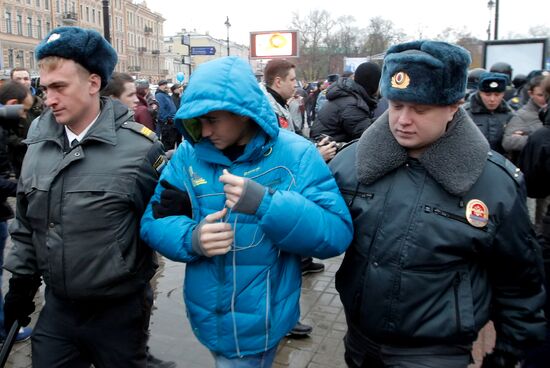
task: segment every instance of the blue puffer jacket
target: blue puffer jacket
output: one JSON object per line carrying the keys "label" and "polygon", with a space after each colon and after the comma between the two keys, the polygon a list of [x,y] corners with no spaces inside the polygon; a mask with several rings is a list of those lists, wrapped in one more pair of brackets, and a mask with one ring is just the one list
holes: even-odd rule
{"label": "blue puffer jacket", "polygon": [[[176,117],[177,123],[186,139],[179,147],[160,178],[189,193],[193,208],[193,217],[173,216],[154,219],[150,203],[142,220],[141,236],[149,245],[170,259],[187,263],[184,290],[187,313],[196,336],[209,349],[230,358],[258,353],[274,347],[295,324],[298,319],[301,281],[300,256],[331,257],[343,253],[352,239],[352,226],[349,213],[329,170],[313,145],[303,138],[291,132],[279,129],[275,115],[246,62],[236,57],[227,57],[204,64],[193,74]],[[259,207],[254,215],[232,212],[226,220],[236,233],[232,251],[223,256],[205,257],[194,252],[192,246],[192,232],[207,215],[223,209],[225,198],[222,184],[218,180],[224,168],[233,174],[252,179],[266,188]],[[232,162],[207,139],[193,139],[191,119],[219,109],[251,117],[262,129],[247,145],[242,155]],[[158,201],[163,188],[159,185],[151,201]]]}

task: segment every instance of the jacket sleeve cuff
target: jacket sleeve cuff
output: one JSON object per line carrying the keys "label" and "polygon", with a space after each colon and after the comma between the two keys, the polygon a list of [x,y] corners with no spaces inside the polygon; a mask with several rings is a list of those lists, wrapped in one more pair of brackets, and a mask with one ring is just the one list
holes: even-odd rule
{"label": "jacket sleeve cuff", "polygon": [[204,223],[205,222],[200,222],[195,228],[192,232],[192,248],[195,253],[201,256],[204,256],[204,254],[200,240],[200,231]]}
{"label": "jacket sleeve cuff", "polygon": [[250,179],[246,179],[244,185],[242,194],[237,203],[233,206],[232,211],[234,211],[246,214],[255,214],[265,194],[266,190],[264,186]]}

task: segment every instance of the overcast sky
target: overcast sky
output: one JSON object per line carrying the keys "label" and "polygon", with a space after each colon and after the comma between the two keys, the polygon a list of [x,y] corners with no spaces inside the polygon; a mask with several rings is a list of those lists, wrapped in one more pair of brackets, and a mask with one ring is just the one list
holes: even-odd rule
{"label": "overcast sky", "polygon": [[[486,31],[491,17],[486,0],[380,0],[373,1],[361,0],[346,1],[330,0],[257,0],[253,1],[235,0],[203,0],[185,1],[163,0],[148,0],[147,7],[165,16],[164,35],[169,37],[184,28],[202,33],[209,32],[212,37],[225,39],[227,30],[224,24],[228,15],[231,26],[229,32],[229,39],[248,46],[250,31],[269,31],[290,29],[293,12],[298,12],[302,18],[314,10],[327,10],[335,21],[338,16],[351,15],[356,19],[356,26],[363,28],[367,26],[370,18],[378,16],[393,22],[396,28],[401,28],[408,36],[416,38],[421,34],[426,38],[434,37],[447,27],[452,27],[459,30],[466,27],[469,32],[481,39],[487,39]],[[505,39],[511,33],[527,34],[530,27],[538,25],[550,26],[550,0],[499,0],[499,39]]]}

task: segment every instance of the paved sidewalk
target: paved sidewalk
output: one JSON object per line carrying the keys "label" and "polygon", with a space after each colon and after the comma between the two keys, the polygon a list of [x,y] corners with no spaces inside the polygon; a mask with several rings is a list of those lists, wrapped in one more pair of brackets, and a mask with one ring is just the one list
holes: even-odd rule
{"label": "paved sidewalk", "polygon": [[[343,357],[344,349],[342,340],[347,328],[341,303],[334,286],[334,277],[343,257],[341,256],[323,262],[326,268],[322,273],[306,275],[303,279],[301,302],[302,321],[315,327],[310,337],[301,339],[284,339],[280,344],[273,368],[346,368]],[[175,361],[182,368],[199,368],[212,367],[213,360],[209,352],[194,337],[186,317],[182,294],[182,283],[185,265],[162,259],[161,267],[153,284],[156,294],[156,300],[150,326],[152,333],[149,345],[153,354],[162,359]],[[6,368],[30,368],[30,341],[15,345]],[[489,331],[483,333],[474,351],[476,362],[480,361],[483,351],[491,350],[494,332]],[[9,273],[4,273],[3,290],[6,291]],[[35,299],[38,306],[42,306],[42,292]],[[33,325],[36,320],[38,310],[33,316]]]}

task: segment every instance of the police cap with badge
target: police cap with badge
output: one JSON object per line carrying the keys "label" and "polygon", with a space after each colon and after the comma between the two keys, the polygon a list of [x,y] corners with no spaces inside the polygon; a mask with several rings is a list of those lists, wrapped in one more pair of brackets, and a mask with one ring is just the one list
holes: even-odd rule
{"label": "police cap with badge", "polygon": [[77,27],[59,27],[52,30],[40,44],[35,49],[37,61],[49,56],[55,56],[75,61],[86,69],[91,73],[101,76],[101,89],[105,87],[116,65],[118,60],[116,52],[110,44],[105,40],[101,34],[94,30]]}
{"label": "police cap with badge", "polygon": [[509,79],[507,75],[502,73],[490,72],[485,72],[480,75],[478,86],[478,90],[484,92],[496,92],[498,93],[506,91],[506,87],[509,83]]}
{"label": "police cap with badge", "polygon": [[471,60],[469,52],[460,46],[438,41],[429,41],[425,40],[404,43],[390,47],[386,53],[380,84],[380,89],[383,96],[390,100],[430,105],[451,105],[463,99],[465,95],[467,80],[467,70]]}

